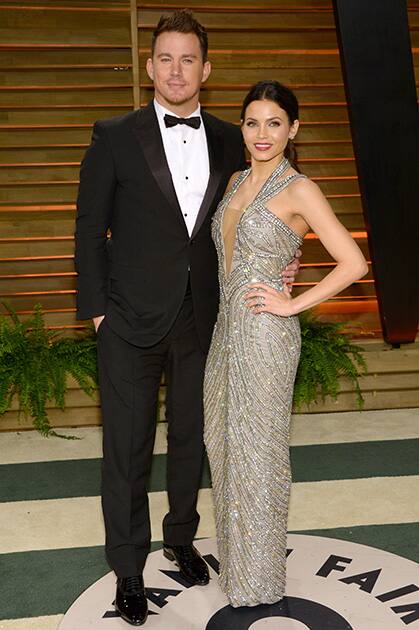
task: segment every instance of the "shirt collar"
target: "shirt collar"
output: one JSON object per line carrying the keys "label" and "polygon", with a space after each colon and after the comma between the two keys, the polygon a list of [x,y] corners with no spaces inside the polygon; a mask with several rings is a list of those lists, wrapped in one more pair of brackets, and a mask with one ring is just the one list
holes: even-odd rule
{"label": "shirt collar", "polygon": [[[180,117],[178,115],[164,107],[154,98],[153,104],[158,118],[160,123],[164,123],[164,114],[168,114],[172,116]],[[201,107],[199,103],[195,111],[185,118],[196,116],[201,117]]]}

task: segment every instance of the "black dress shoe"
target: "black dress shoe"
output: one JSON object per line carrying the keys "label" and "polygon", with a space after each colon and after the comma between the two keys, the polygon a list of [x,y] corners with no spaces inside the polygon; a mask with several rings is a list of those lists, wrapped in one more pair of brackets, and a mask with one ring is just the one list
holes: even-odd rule
{"label": "black dress shoe", "polygon": [[139,626],[144,624],[148,615],[148,608],[143,579],[140,575],[126,578],[118,578],[115,602],[115,608],[120,614],[123,620],[132,625]]}
{"label": "black dress shoe", "polygon": [[193,585],[205,585],[209,583],[209,573],[207,565],[197,550],[193,545],[173,546],[163,545],[163,555],[168,559],[174,562],[179,568],[181,574],[185,579],[188,582]]}

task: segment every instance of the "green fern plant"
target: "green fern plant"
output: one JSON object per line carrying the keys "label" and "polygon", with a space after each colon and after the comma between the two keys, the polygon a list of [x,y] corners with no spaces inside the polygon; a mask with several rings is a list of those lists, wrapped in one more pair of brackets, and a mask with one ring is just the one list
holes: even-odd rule
{"label": "green fern plant", "polygon": [[36,305],[34,315],[24,321],[20,320],[13,308],[3,303],[9,315],[0,318],[0,414],[4,414],[9,409],[13,399],[17,399],[19,406],[19,412],[32,417],[34,426],[43,435],[47,437],[51,436],[66,437],[58,434],[51,428],[46,409],[47,402],[53,401],[58,408],[64,410],[67,387],[67,377],[71,375],[87,395],[92,395],[97,388],[96,344],[93,334],[85,334],[72,338],[61,337],[59,333],[46,329],[40,304]]}
{"label": "green fern plant", "polygon": [[[34,426],[44,436],[69,437],[57,434],[50,426],[46,408],[47,403],[53,401],[58,408],[64,410],[68,376],[72,376],[85,393],[92,396],[97,388],[97,372],[96,339],[92,331],[73,337],[65,337],[46,328],[40,304],[36,305],[34,315],[24,321],[20,320],[13,308],[3,303],[9,315],[0,317],[0,416],[8,410],[14,398],[18,400],[20,412],[32,417]],[[302,340],[301,356],[294,389],[294,404],[297,409],[304,404],[308,405],[316,401],[319,395],[324,399],[328,394],[335,399],[340,389],[339,376],[348,376],[354,384],[359,406],[362,407],[363,401],[358,379],[361,374],[366,372],[366,363],[361,353],[363,348],[351,343],[348,337],[341,332],[343,324],[322,322],[310,313],[302,313],[300,317]]]}
{"label": "green fern plant", "polygon": [[297,410],[304,404],[308,405],[316,401],[320,395],[323,401],[328,394],[335,400],[340,389],[339,376],[347,376],[353,383],[357,397],[358,407],[362,408],[364,402],[358,380],[359,376],[367,372],[367,366],[360,346],[353,344],[347,336],[341,332],[344,324],[338,323],[322,322],[310,312],[300,313],[302,343],[300,360],[297,372],[294,391],[294,404]]}

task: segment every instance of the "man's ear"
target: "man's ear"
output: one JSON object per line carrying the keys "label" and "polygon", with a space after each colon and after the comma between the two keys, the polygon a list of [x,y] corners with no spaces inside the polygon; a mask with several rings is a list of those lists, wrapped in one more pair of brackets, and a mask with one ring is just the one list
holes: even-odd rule
{"label": "man's ear", "polygon": [[204,62],[203,71],[202,83],[204,83],[208,78],[211,72],[212,66],[211,68],[211,63],[208,61]]}
{"label": "man's ear", "polygon": [[149,77],[153,82],[154,79],[154,73],[153,62],[151,58],[148,58],[146,64],[146,70]]}

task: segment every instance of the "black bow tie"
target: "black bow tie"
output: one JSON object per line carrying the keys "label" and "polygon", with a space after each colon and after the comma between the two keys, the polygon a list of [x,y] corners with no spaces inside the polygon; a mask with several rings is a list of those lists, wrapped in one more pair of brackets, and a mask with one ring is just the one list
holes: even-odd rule
{"label": "black bow tie", "polygon": [[199,129],[201,122],[201,118],[198,116],[188,118],[184,118],[170,115],[165,113],[164,118],[165,126],[168,128],[172,127],[178,124],[184,124],[189,126],[195,129]]}

